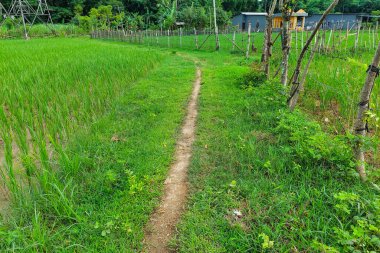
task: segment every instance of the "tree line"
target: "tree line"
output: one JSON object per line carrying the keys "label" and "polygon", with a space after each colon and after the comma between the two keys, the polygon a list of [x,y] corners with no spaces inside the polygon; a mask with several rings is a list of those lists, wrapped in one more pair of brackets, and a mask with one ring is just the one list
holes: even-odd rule
{"label": "tree line", "polygon": [[[102,15],[106,15],[109,20],[107,25],[116,25],[116,23],[122,21],[125,26],[144,28],[150,28],[153,26],[162,26],[166,28],[173,26],[177,21],[184,22],[186,26],[191,27],[201,28],[210,26],[210,19],[213,15],[212,4],[212,0],[105,0],[47,0],[50,7],[53,20],[56,23],[62,23],[77,22],[81,19],[83,25],[89,26],[91,22],[95,20],[94,15],[96,13],[95,8]],[[271,0],[216,0],[217,8],[218,24],[222,26],[228,24],[232,16],[244,11],[259,12],[268,11],[271,4]],[[375,10],[380,10],[380,0],[341,0],[335,9],[335,12],[356,13],[369,13]],[[322,13],[328,6],[330,1],[320,0],[298,0],[296,4],[297,9],[305,9],[309,14]],[[9,6],[12,0],[0,0],[3,5]],[[32,5],[36,5],[38,0],[28,0]],[[97,19],[104,19],[104,17],[97,17]],[[277,7],[276,12],[281,12]]]}

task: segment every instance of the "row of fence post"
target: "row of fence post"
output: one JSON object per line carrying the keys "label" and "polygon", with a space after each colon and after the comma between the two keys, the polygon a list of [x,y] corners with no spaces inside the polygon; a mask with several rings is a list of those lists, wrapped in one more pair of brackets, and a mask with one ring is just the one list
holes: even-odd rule
{"label": "row of fence post", "polygon": [[[213,33],[211,29],[186,29],[180,28],[177,30],[141,30],[137,31],[125,30],[96,30],[91,33],[92,38],[103,39],[108,39],[124,41],[131,43],[163,46],[171,48],[177,45],[181,48],[188,46],[190,41],[190,47],[194,49],[199,49],[203,48],[205,43]],[[353,43],[353,48],[356,52],[360,48],[370,49],[376,48],[376,44],[379,40],[378,25],[364,28],[361,23],[355,23],[351,25],[348,21],[346,29],[340,29],[320,30],[321,36],[320,44],[318,47],[318,53],[324,53],[337,50],[339,51],[348,50],[348,43],[350,36],[354,36]],[[235,28],[226,29],[219,32],[221,37],[226,37],[231,46],[231,51],[239,50],[247,56],[248,58],[254,48],[251,31],[252,27],[249,22],[247,33]],[[297,56],[299,51],[307,40],[311,31],[307,30],[296,30],[292,31],[291,39],[295,39],[294,45]],[[237,44],[237,34],[241,36],[241,41]],[[368,39],[363,36],[368,29]],[[190,40],[184,38],[192,36]],[[164,42],[164,37],[166,37],[166,42]],[[171,37],[177,37],[174,39]]]}

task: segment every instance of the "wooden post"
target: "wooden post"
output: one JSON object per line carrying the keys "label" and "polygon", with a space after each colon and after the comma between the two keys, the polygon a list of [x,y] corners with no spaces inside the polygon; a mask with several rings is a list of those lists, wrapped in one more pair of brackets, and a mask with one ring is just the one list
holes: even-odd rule
{"label": "wooden post", "polygon": [[373,30],[373,46],[374,50],[376,46],[376,43],[375,40],[376,42],[375,37],[375,30]]}
{"label": "wooden post", "polygon": [[194,28],[195,42],[196,47],[197,51],[199,48],[198,40],[198,36],[196,28]]}
{"label": "wooden post", "polygon": [[355,45],[354,48],[355,46],[355,51],[357,50],[358,46],[360,33],[361,25],[361,19],[359,22],[358,20],[357,29],[356,37],[355,41]]}
{"label": "wooden post", "polygon": [[168,37],[168,48],[170,48],[170,30],[167,31]]}
{"label": "wooden post", "polygon": [[330,44],[333,34],[334,29],[333,29],[329,31],[331,32],[330,33],[327,44],[327,48],[330,48]]}
{"label": "wooden post", "polygon": [[281,34],[282,36],[282,61],[281,66],[282,70],[281,79],[281,83],[285,86],[287,85],[288,77],[289,65],[290,43],[290,34],[289,30],[291,15],[292,11],[289,12],[289,5],[291,1],[287,0],[288,1],[280,1],[280,6],[279,6],[281,10],[283,22]]}
{"label": "wooden post", "polygon": [[[294,71],[291,79],[292,85],[289,98],[288,99],[288,103],[290,110],[294,109],[296,105],[298,100],[298,96],[300,85],[299,76],[300,78],[300,71],[302,64],[303,59],[308,49],[319,29],[329,13],[334,9],[337,4],[338,4],[339,0],[334,0],[331,4],[326,10],[317,24],[317,25],[311,36],[307,42],[302,50],[300,55],[298,58],[296,67]],[[317,49],[315,48],[314,52]]]}
{"label": "wooden post", "polygon": [[216,11],[216,2],[217,1],[213,0],[214,17],[214,23],[215,33],[216,45],[216,49],[218,52],[220,48],[220,44],[218,30],[217,20]]}
{"label": "wooden post", "polygon": [[301,81],[299,84],[299,85],[293,96],[289,102],[289,107],[292,112],[295,108],[296,104],[298,100],[299,94],[302,90],[303,91],[304,86],[308,72],[309,69],[315,54],[317,50],[319,39],[320,41],[320,36],[317,36],[317,43],[315,43],[308,62],[302,74]]}
{"label": "wooden post", "polygon": [[295,43],[296,51],[296,55],[298,55],[298,32],[296,27],[295,32]]}
{"label": "wooden post", "polygon": [[247,46],[246,55],[246,59],[250,58],[249,57],[250,50],[251,38],[251,23],[249,23],[248,26],[248,39]]}
{"label": "wooden post", "polygon": [[368,43],[368,47],[371,48],[372,41],[371,40],[371,28],[369,25],[368,30],[368,35],[369,39]]}
{"label": "wooden post", "polygon": [[355,133],[358,138],[354,146],[354,151],[357,162],[357,170],[362,180],[365,181],[367,177],[365,166],[365,160],[364,151],[363,147],[364,143],[363,137],[365,137],[368,129],[366,121],[367,113],[370,108],[370,100],[372,91],[374,86],[375,80],[379,75],[380,51],[380,42],[371,65],[369,67],[367,77],[365,83],[361,92],[357,118],[355,124]]}
{"label": "wooden post", "polygon": [[180,27],[180,32],[179,30],[180,36],[180,48],[182,48],[182,27]]}
{"label": "wooden post", "polygon": [[336,44],[335,40],[336,42],[335,37],[336,39],[335,32],[335,26],[334,28],[332,38],[332,51],[336,50],[335,49],[335,42]]}
{"label": "wooden post", "polygon": [[233,33],[232,44],[232,49],[234,52],[235,48],[236,34],[235,30]]}

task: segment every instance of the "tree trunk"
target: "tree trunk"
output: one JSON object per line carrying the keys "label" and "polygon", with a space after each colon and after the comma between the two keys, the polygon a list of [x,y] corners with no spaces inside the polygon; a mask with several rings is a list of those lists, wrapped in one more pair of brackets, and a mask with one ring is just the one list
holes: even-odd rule
{"label": "tree trunk", "polygon": [[273,0],[270,9],[266,18],[266,23],[265,34],[263,50],[262,58],[262,62],[264,65],[264,70],[267,77],[268,80],[270,76],[270,60],[272,53],[272,41],[273,19],[273,15],[275,8],[277,4],[277,0]]}
{"label": "tree trunk", "polygon": [[370,100],[375,81],[379,74],[380,52],[380,42],[371,65],[369,67],[367,76],[366,81],[363,88],[361,92],[360,101],[359,105],[357,118],[354,126],[355,134],[358,138],[354,146],[354,151],[357,162],[357,170],[362,180],[365,181],[367,178],[365,167],[365,159],[363,147],[363,139],[366,135],[367,130],[366,115],[369,109],[370,105]]}
{"label": "tree trunk", "polygon": [[295,87],[292,86],[292,88],[297,88],[294,92],[294,94],[292,98],[289,102],[289,107],[292,112],[295,108],[297,101],[298,101],[299,93],[303,90],[304,84],[306,80],[307,74],[314,56],[318,49],[318,45],[320,40],[320,38],[318,35],[317,41],[314,45],[313,49],[310,56],[309,60],[303,72],[299,86]]}
{"label": "tree trunk", "polygon": [[[307,41],[303,49],[302,50],[297,62],[296,68],[291,79],[292,79],[292,86],[290,96],[288,100],[288,105],[292,111],[295,107],[297,103],[298,99],[298,95],[296,96],[294,95],[299,93],[300,84],[299,81],[300,70],[301,68],[303,59],[308,49],[319,29],[323,23],[327,16],[339,2],[339,0],[334,0],[322,16],[311,35]],[[318,44],[316,41],[316,45]]]}

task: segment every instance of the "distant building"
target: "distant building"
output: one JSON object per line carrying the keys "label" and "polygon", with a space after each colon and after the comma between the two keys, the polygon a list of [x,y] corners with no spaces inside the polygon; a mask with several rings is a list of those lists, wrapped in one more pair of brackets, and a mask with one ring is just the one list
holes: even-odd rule
{"label": "distant building", "polygon": [[[243,12],[232,19],[232,24],[239,27],[242,31],[246,31],[248,28],[248,24],[251,23],[251,31],[258,32],[265,30],[267,13],[253,12]],[[302,9],[292,14],[290,28],[292,30],[296,29],[300,30],[304,30],[305,18],[309,15]],[[275,14],[273,21],[273,29],[277,29],[281,28],[282,24],[282,18],[281,14]]]}
{"label": "distant building", "polygon": [[[368,22],[372,20],[373,18],[377,18],[380,16],[374,16],[369,14],[355,13],[346,13],[342,14],[329,14],[322,25],[321,29],[347,29],[348,26],[350,28],[348,29],[353,29],[357,28],[357,24],[360,22]],[[307,17],[306,22],[306,29],[309,30],[314,29],[315,26],[318,22],[322,16],[324,14],[314,14]]]}
{"label": "distant building", "polygon": [[[346,13],[344,14],[329,14],[322,25],[321,29],[347,29],[348,26],[350,30],[351,29],[356,29],[359,22],[367,22],[375,20],[379,20],[380,16],[376,16],[368,14],[356,13]],[[248,28],[248,23],[251,23],[251,31],[256,32],[264,31],[266,24],[266,19],[267,13],[251,12],[243,12],[232,19],[232,24],[239,27],[242,31],[246,31]],[[316,25],[322,16],[324,14],[314,14],[310,15],[302,9],[292,14],[290,25],[290,30],[312,30]],[[273,23],[273,28],[279,30],[282,26],[283,20],[281,14],[274,14]]]}
{"label": "distant building", "polygon": [[243,31],[247,31],[248,27],[248,24],[251,23],[251,31],[260,32],[261,30],[261,32],[265,30],[267,13],[251,12],[242,12],[242,13],[236,16],[232,19],[232,23],[233,25],[238,27],[239,29]]}

